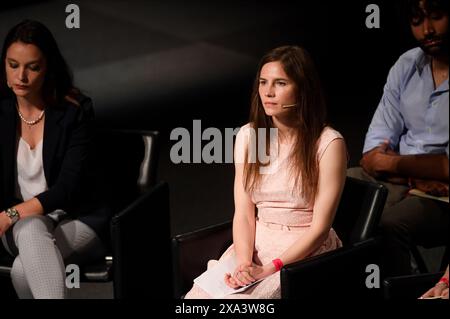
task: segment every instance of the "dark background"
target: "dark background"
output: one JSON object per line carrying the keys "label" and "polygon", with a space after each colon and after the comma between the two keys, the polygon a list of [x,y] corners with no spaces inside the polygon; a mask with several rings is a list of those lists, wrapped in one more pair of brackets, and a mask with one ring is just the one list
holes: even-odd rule
{"label": "dark background", "polygon": [[[171,129],[182,126],[192,132],[192,119],[202,120],[202,129],[212,126],[223,130],[227,127],[235,128],[247,123],[250,92],[258,61],[267,51],[277,46],[289,44],[304,46],[312,55],[317,65],[325,88],[331,124],[345,136],[350,156],[349,167],[358,164],[366,131],[382,93],[383,86],[389,70],[401,53],[415,46],[406,24],[402,20],[400,1],[385,0],[353,1],[129,1],[78,1],[18,1],[0,5],[0,37],[1,41],[9,29],[24,18],[36,19],[46,24],[54,34],[66,59],[74,72],[76,85],[95,100],[98,127],[159,130],[162,134],[162,150],[159,162],[159,178],[168,181],[171,191],[171,203],[172,235],[181,233],[230,219],[233,214],[233,185],[234,170],[232,164],[172,164],[169,156],[170,148],[176,142],[168,140]],[[65,6],[70,3],[78,4],[81,12],[81,29],[65,29]],[[379,4],[381,16],[381,29],[366,29],[366,6],[371,3]]]}

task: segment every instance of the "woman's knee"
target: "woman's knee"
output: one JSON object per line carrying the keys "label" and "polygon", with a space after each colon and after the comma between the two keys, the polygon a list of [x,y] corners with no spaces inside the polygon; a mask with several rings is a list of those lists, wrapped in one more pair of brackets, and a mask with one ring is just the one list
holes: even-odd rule
{"label": "woman's knee", "polygon": [[57,245],[65,261],[72,263],[82,263],[90,261],[88,260],[98,259],[104,256],[105,251],[102,243],[95,233],[90,227],[78,220],[65,220],[56,226],[54,233]]}
{"label": "woman's knee", "polygon": [[21,260],[19,256],[17,256],[14,260],[11,270],[11,278],[16,281],[21,281],[25,279],[25,276],[23,266]]}

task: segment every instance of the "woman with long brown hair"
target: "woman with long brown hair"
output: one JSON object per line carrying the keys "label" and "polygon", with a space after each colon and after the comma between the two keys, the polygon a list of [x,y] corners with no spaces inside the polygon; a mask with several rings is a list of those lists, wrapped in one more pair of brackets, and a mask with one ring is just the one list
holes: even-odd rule
{"label": "woman with long brown hair", "polygon": [[[234,257],[236,266],[233,272],[224,274],[224,281],[230,288],[239,288],[263,279],[242,292],[226,296],[233,298],[280,298],[280,282],[279,271],[283,265],[295,262],[304,258],[340,247],[341,242],[331,227],[345,181],[347,156],[345,143],[341,135],[326,124],[326,109],[319,78],[311,57],[304,49],[294,46],[283,46],[270,51],[261,60],[253,89],[249,123],[240,129],[236,139],[235,150],[235,182],[234,186],[235,208],[233,223],[233,245],[221,256],[219,263]],[[185,298],[207,298],[212,297],[196,284]],[[265,148],[270,156],[269,163],[260,159],[261,148]],[[270,129],[275,129],[277,134],[270,134]],[[266,136],[258,134],[262,129]]]}

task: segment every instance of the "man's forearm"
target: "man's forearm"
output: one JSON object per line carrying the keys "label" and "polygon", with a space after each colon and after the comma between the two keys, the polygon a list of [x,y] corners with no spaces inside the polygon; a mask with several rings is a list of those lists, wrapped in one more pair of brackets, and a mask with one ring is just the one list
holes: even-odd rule
{"label": "man's forearm", "polygon": [[390,173],[407,177],[436,180],[445,182],[449,182],[449,162],[446,154],[422,154],[418,155],[402,155],[392,156],[386,168],[386,173]]}

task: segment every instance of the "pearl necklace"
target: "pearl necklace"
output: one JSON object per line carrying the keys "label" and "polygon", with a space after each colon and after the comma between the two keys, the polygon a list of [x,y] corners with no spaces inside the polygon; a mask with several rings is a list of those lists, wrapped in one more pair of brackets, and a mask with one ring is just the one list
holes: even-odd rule
{"label": "pearl necklace", "polygon": [[23,115],[20,111],[18,104],[17,107],[18,114],[21,120],[25,123],[30,127],[38,123],[42,120],[43,116],[44,116],[45,110],[42,110],[42,111],[38,117],[37,119],[31,120],[26,120]]}

